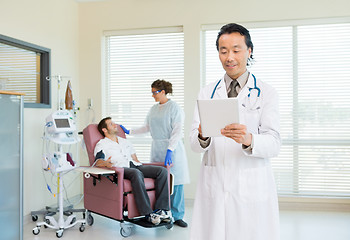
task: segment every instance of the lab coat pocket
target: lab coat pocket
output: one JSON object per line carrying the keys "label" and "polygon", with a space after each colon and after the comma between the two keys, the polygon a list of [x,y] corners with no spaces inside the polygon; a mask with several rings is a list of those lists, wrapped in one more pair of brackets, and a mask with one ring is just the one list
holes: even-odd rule
{"label": "lab coat pocket", "polygon": [[204,188],[203,189],[203,196],[205,196],[209,198],[214,198],[215,194],[215,189],[218,188],[218,181],[216,173],[216,167],[214,166],[203,166],[203,171],[202,180]]}
{"label": "lab coat pocket", "polygon": [[255,202],[266,201],[268,198],[269,193],[268,192],[268,185],[267,187],[268,181],[267,176],[268,176],[266,167],[263,167],[259,168],[255,168],[243,169],[239,171],[239,193],[241,200],[248,202]]}
{"label": "lab coat pocket", "polygon": [[245,109],[244,114],[244,120],[248,131],[254,134],[257,134],[260,123],[260,109]]}

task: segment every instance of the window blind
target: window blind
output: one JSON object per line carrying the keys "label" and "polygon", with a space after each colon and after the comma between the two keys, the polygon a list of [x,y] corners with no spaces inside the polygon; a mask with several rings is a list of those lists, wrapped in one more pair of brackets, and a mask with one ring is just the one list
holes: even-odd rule
{"label": "window blind", "polygon": [[40,54],[35,53],[35,52],[0,43],[0,80],[5,82],[5,91],[11,91],[25,93],[24,97],[24,101],[28,103],[33,103],[40,102],[40,95],[36,94],[38,90],[40,93]]}
{"label": "window blind", "polygon": [[[154,99],[151,92],[151,86],[152,82],[158,79],[163,79],[172,83],[173,87],[173,95],[168,95],[169,98],[175,101],[183,108],[184,106],[184,37],[182,28],[168,28],[163,30],[159,29],[154,33],[150,30],[134,31],[130,34],[123,32],[120,34],[114,32],[106,36],[105,46],[106,64],[106,73],[104,93],[104,115],[111,116],[116,123],[122,124],[128,129],[136,128],[143,125],[149,110],[155,103]],[[142,161],[147,162],[150,157],[151,137],[148,135],[144,136],[129,136],[128,138],[133,144],[136,150],[138,158]]]}
{"label": "window blind", "polygon": [[[284,26],[253,27],[249,28],[254,46],[253,56],[256,62],[248,69],[259,78],[275,87],[279,93],[280,103],[282,148],[278,157],[271,159],[276,181],[279,196],[336,197],[350,197],[350,100],[349,96],[350,88],[350,26],[350,22],[325,24],[283,24]],[[215,45],[216,37],[219,29],[203,31],[203,85],[221,78],[224,74]]]}

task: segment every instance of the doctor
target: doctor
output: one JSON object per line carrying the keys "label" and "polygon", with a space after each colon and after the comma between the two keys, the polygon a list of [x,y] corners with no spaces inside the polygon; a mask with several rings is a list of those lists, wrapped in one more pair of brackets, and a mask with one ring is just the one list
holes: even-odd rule
{"label": "doctor", "polygon": [[222,99],[236,96],[239,101],[241,123],[233,123],[228,125],[221,130],[222,137],[215,137],[207,138],[202,135],[198,109],[196,105],[190,136],[191,147],[193,151],[204,154],[200,172],[193,212],[191,234],[190,240],[279,240],[279,221],[278,202],[274,179],[269,158],[277,156],[279,152],[281,143],[279,128],[278,96],[274,88],[256,78],[246,67],[252,58],[253,46],[249,32],[246,28],[237,24],[228,24],[223,26],[218,34],[216,44],[221,63],[226,72],[223,78],[203,88],[199,94],[198,99]]}

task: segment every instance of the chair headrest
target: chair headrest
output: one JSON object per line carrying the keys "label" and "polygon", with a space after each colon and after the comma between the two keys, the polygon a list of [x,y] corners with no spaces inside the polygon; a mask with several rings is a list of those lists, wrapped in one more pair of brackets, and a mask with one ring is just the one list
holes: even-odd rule
{"label": "chair headrest", "polygon": [[[90,165],[92,165],[93,164],[95,160],[94,151],[96,145],[98,141],[104,138],[100,133],[98,130],[97,126],[99,125],[95,124],[89,124],[83,131],[83,136],[87,151],[89,159]],[[119,125],[117,126],[118,130],[118,134],[117,134],[119,137],[126,138],[126,136],[122,128]]]}

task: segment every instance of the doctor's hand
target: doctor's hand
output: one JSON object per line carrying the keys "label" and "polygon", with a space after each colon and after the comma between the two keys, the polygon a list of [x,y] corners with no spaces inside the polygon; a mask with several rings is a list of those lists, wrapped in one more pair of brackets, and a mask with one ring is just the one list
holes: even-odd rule
{"label": "doctor's hand", "polygon": [[198,130],[199,134],[198,137],[202,140],[206,141],[208,138],[209,137],[203,137],[202,135],[201,124],[199,124]]}
{"label": "doctor's hand", "polygon": [[169,149],[167,149],[167,151],[164,164],[165,166],[169,165],[169,167],[172,163],[172,151]]}
{"label": "doctor's hand", "polygon": [[221,129],[221,134],[226,137],[231,138],[238,143],[242,144],[246,146],[250,146],[252,141],[252,134],[248,132],[246,126],[241,124],[229,124],[223,129]]}
{"label": "doctor's hand", "polygon": [[127,135],[128,134],[130,133],[130,130],[127,130],[123,125],[119,125]]}

